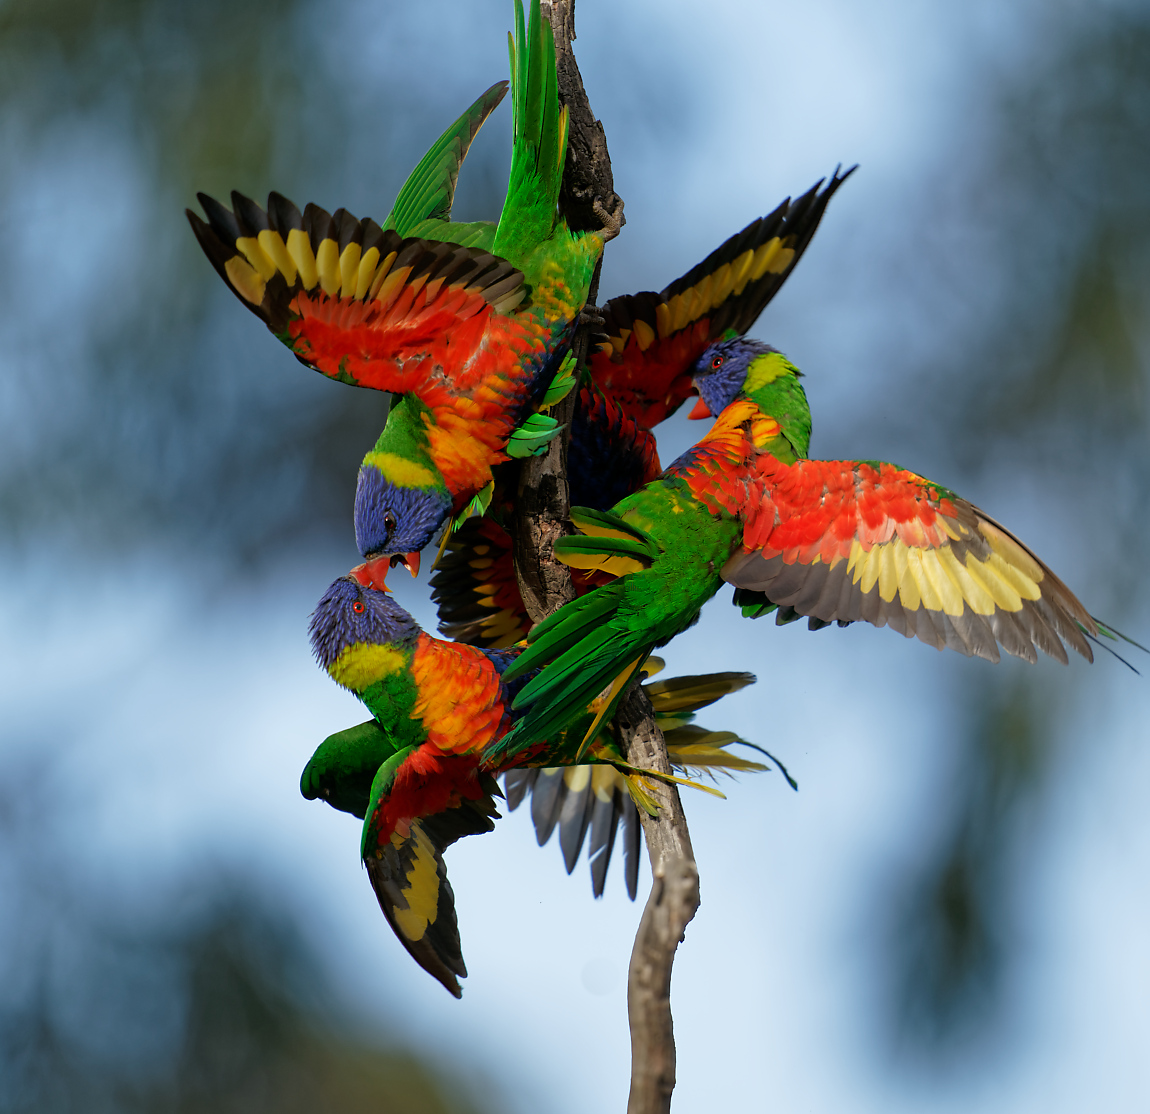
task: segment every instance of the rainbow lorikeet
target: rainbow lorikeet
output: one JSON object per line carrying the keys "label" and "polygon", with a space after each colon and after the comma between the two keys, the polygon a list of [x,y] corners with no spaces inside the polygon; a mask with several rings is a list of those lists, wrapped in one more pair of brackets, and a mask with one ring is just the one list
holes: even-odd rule
{"label": "rainbow lorikeet", "polygon": [[[519,651],[486,651],[429,637],[389,595],[360,583],[352,574],[333,583],[316,608],[311,624],[312,649],[334,680],[358,695],[375,719],[326,740],[304,770],[300,788],[307,798],[324,797],[337,807],[365,818],[360,850],[381,908],[396,934],[415,960],[458,997],[458,977],[465,977],[452,894],[441,854],[460,836],[490,831],[495,817],[496,775],[513,766],[566,764],[570,758],[562,734],[519,751],[511,760],[488,764],[483,755],[511,726],[516,715],[510,707],[516,688],[504,684],[502,674]],[[683,738],[684,762],[692,767],[764,768],[726,755],[721,748],[730,738],[693,738]],[[640,805],[651,800],[644,787],[644,772],[628,767],[606,737],[593,741],[588,759],[618,766]],[[694,700],[700,706],[752,679],[744,675],[695,679]],[[672,686],[664,704],[676,717],[691,707]]]}
{"label": "rainbow lorikeet", "polygon": [[338,380],[399,395],[384,430],[360,470],[355,507],[357,544],[367,559],[416,565],[420,551],[449,514],[461,511],[491,480],[491,468],[516,451],[528,453],[556,431],[555,421],[534,412],[555,399],[547,393],[566,353],[603,245],[617,230],[619,221],[606,215],[603,231],[573,234],[556,212],[567,141],[567,111],[559,106],[552,30],[533,0],[526,28],[521,0],[515,0],[516,33],[511,40],[511,84],[514,119],[512,162],[506,199],[498,224],[449,222],[454,176],[474,132],[502,94],[494,86],[440,140],[412,175],[384,228],[340,210],[333,217],[312,205],[303,214],[279,195],[271,194],[267,212],[236,194],[234,213],[201,195],[209,224],[188,213],[203,248],[231,288],[303,362]]}
{"label": "rainbow lorikeet", "polygon": [[811,421],[798,371],[779,351],[742,337],[714,345],[699,359],[695,380],[705,406],[720,414],[711,431],[653,482],[606,513],[574,508],[571,519],[584,534],[560,539],[554,549],[567,564],[616,575],[612,582],[567,605],[531,631],[528,648],[504,675],[510,681],[550,662],[520,690],[514,705],[531,710],[495,747],[490,760],[503,759],[534,739],[563,729],[598,694],[604,715],[649,651],[687,628],[724,581],[737,586],[744,612],[753,616],[773,610],[810,617],[818,625],[864,620],[943,647],[997,661],[1000,649],[1033,662],[1039,649],[1065,663],[1064,642],[1092,662],[1089,639],[1113,633],[1094,618],[1034,553],[975,506],[928,479],[884,462],[807,460]]}
{"label": "rainbow lorikeet", "polygon": [[[792,271],[813,236],[829,201],[852,171],[819,182],[793,203],[788,197],[773,212],[749,224],[659,293],[645,292],[613,298],[603,309],[606,336],[589,360],[589,380],[580,391],[570,433],[567,474],[572,504],[605,510],[659,475],[660,466],[651,427],[671,415],[694,390],[692,377],[698,357],[717,338],[735,337],[749,329]],[[496,480],[492,517],[468,519],[447,542],[431,581],[439,607],[441,632],[478,646],[508,646],[524,637],[531,624],[521,598],[512,560],[514,515],[510,498],[515,476]],[[575,570],[575,589],[581,594],[603,579]]]}

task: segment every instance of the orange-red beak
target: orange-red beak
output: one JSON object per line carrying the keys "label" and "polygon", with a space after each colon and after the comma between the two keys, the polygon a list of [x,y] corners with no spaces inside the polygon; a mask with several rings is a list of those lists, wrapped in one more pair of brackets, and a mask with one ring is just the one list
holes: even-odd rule
{"label": "orange-red beak", "polygon": [[694,407],[688,416],[689,418],[694,420],[707,418],[713,416],[704,399],[700,396]]}
{"label": "orange-red beak", "polygon": [[364,587],[372,587],[379,592],[390,592],[388,585],[388,573],[399,564],[415,577],[420,575],[420,553],[397,553],[387,558],[375,558],[356,565],[350,573]]}
{"label": "orange-red beak", "polygon": [[377,557],[363,563],[350,570],[350,575],[363,586],[383,591],[390,591],[386,584],[386,577],[391,568],[397,565],[404,565],[414,578],[418,574],[420,562],[420,552],[407,553],[409,554]]}
{"label": "orange-red beak", "polygon": [[401,564],[407,569],[413,578],[418,576],[420,564],[420,553],[418,551],[400,555],[400,554],[393,555],[390,560],[390,566],[394,567]]}
{"label": "orange-red beak", "polygon": [[390,592],[386,584],[386,575],[390,568],[389,558],[379,557],[361,564],[350,570],[350,575],[359,583],[365,587],[381,591]]}

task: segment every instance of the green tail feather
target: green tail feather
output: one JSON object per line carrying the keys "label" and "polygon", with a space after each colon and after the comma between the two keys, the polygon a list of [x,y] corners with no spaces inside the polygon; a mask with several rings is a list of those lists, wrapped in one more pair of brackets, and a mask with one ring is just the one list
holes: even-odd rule
{"label": "green tail feather", "polygon": [[605,532],[626,535],[641,544],[650,558],[656,558],[660,552],[659,546],[648,533],[610,511],[597,510],[585,507],[571,507],[570,514],[571,522],[586,534],[598,537],[603,536]]}
{"label": "green tail feather", "polygon": [[563,561],[563,556],[577,554],[624,557],[631,558],[648,567],[653,559],[648,548],[641,543],[627,539],[590,537],[583,535],[576,535],[557,539],[554,546],[554,551],[557,558]]}
{"label": "green tail feather", "polygon": [[[539,704],[552,702],[550,698],[562,699],[554,694],[568,692],[574,682],[582,689],[586,683],[584,678],[591,671],[596,678],[603,673],[602,683],[597,686],[592,682],[587,699],[569,707],[569,711],[574,713],[588,703],[614,679],[616,670],[610,666],[617,660],[610,648],[618,642],[617,634],[608,627],[600,625],[593,630],[582,630],[580,640],[553,660],[552,667],[533,678],[518,694],[513,705],[517,709],[533,703]],[[600,664],[605,658],[608,664],[605,669]]]}
{"label": "green tail feather", "polygon": [[585,634],[610,616],[617,606],[622,585],[613,583],[579,598],[563,607],[534,628],[528,637],[530,645],[503,673],[503,679],[509,682],[536,668],[578,642]]}
{"label": "green tail feather", "polygon": [[428,219],[412,226],[407,235],[435,241],[443,241],[491,252],[497,225],[491,221],[459,222],[437,219]]}
{"label": "green tail feather", "polygon": [[[527,683],[514,700],[514,707],[532,706],[514,728],[492,750],[499,757],[556,737],[606,689],[629,663],[644,660],[651,647],[647,631],[621,631],[609,622],[623,585],[617,583],[600,588],[568,605],[532,632],[533,642],[513,666],[520,673],[550,661],[550,666]],[[615,713],[613,706],[608,710],[603,722]],[[582,739],[572,738],[574,746]]]}
{"label": "green tail feather", "polygon": [[[394,229],[403,237],[415,236],[464,243],[455,233],[473,234],[479,224],[452,225],[447,235],[433,235],[434,229],[422,227],[426,221],[449,222],[458,173],[473,139],[486,119],[507,93],[508,83],[501,81],[484,92],[439,138],[410,175],[397,196],[391,212],[383,225],[384,230]],[[489,222],[482,227],[494,229]]]}
{"label": "green tail feather", "polygon": [[530,16],[525,29],[522,0],[515,0],[515,34],[509,37],[509,45],[514,127],[512,158],[507,195],[493,246],[494,253],[515,263],[550,238],[556,222],[558,198],[566,149],[566,114],[559,107],[554,41],[550,23],[541,18],[539,0],[531,0]]}

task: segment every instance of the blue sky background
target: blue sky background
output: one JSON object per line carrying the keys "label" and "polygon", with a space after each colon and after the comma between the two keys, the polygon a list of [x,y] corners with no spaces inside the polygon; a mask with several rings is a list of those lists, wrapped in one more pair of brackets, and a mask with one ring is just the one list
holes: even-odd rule
{"label": "blue sky background", "polygon": [[[342,4],[202,4],[194,14],[161,0],[25,3],[0,3],[3,228],[11,276],[0,321],[1,698],[0,1021],[39,1007],[88,1071],[176,1055],[148,1021],[145,992],[109,1013],[92,934],[165,933],[190,916],[186,894],[225,884],[293,928],[355,1037],[424,1053],[479,1109],[566,1113],[622,1107],[629,1074],[624,975],[638,916],[613,868],[604,900],[593,903],[583,862],[568,879],[555,846],[538,849],[525,812],[448,852],[470,977],[457,1003],[411,962],[386,927],[357,859],[358,822],[299,796],[298,773],[321,738],[364,717],[309,658],[306,619],[327,584],[357,560],[350,518],[356,462],[379,430],[380,400],[307,374],[228,293],[199,254],[181,212],[197,190],[286,195],[379,218],[428,143],[479,91],[505,75],[509,4]],[[1147,643],[1147,312],[1150,301],[1150,5],[1143,3],[630,3],[579,0],[576,52],[592,104],[604,122],[628,225],[607,251],[600,297],[668,284],[739,228],[842,164],[862,167],[835,199],[801,266],[755,328],[806,371],[817,456],[890,458],[951,486],[1019,533],[1099,616]],[[672,992],[680,1059],[675,1110],[904,1111],[1132,1109],[1149,1090],[1150,956],[1148,683],[1103,653],[1094,666],[973,662],[858,625],[819,632],[740,619],[723,592],[666,654],[670,673],[750,668],[760,681],[701,717],[774,750],[801,784],[795,795],[774,772],[723,785],[729,800],[687,795],[704,901],[677,958]],[[459,182],[458,217],[495,216],[505,180],[511,114],[505,105],[482,132]],[[678,416],[659,435],[668,461],[706,429]],[[433,630],[425,575],[396,596]]]}

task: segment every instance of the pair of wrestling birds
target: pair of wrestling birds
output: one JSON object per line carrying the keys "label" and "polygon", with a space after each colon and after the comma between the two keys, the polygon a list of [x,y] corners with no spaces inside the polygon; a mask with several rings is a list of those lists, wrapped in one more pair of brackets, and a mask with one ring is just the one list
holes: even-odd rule
{"label": "pair of wrestling birds", "polygon": [[[304,770],[301,789],[363,819],[361,853],[385,916],[411,955],[455,995],[466,972],[442,853],[456,838],[492,829],[496,775],[505,771],[512,808],[530,788],[537,833],[544,843],[557,823],[569,871],[589,830],[593,885],[599,894],[621,818],[629,888],[634,896],[639,831],[631,800],[652,809],[642,775],[625,764],[609,728],[618,701],[655,648],[686,628],[724,581],[747,616],[810,617],[811,627],[862,620],[996,661],[999,647],[1033,662],[1038,648],[1066,662],[1063,640],[1091,660],[1090,638],[1108,634],[1034,554],[979,510],[935,483],[886,463],[808,460],[810,415],[798,371],[779,352],[742,336],[793,269],[845,175],[838,175],[748,226],[663,291],[615,298],[602,309],[606,335],[582,370],[568,353],[595,266],[619,222],[605,213],[603,231],[573,233],[556,213],[567,140],[567,112],[559,106],[552,35],[534,0],[527,21],[517,0],[510,66],[514,129],[510,181],[499,223],[450,221],[456,176],[476,131],[507,91],[494,85],[441,136],[406,182],[383,225],[270,196],[267,210],[234,193],[232,211],[200,194],[207,221],[188,214],[204,251],[233,291],[302,362],[339,381],[391,392],[394,400],[384,429],[360,468],[354,510],[356,540],[366,561],[331,585],[311,619],[312,648],[333,679],[358,695],[374,718],[325,740]],[[556,543],[556,552],[573,570],[579,597],[530,632],[512,564],[516,458],[541,450],[559,429],[546,410],[573,388],[577,393],[568,462],[576,534]],[[648,685],[677,769],[764,769],[724,750],[734,737],[689,725],[692,711],[754,680],[747,674],[720,674]],[[386,593],[385,574],[398,562],[417,572],[420,552],[442,526],[445,546],[433,583],[447,642],[427,635]],[[651,429],[697,391],[694,417],[718,416],[709,434],[670,467],[661,471]]]}

